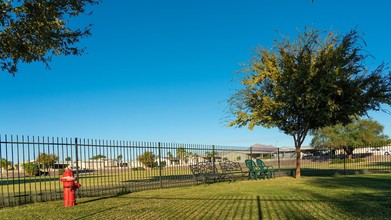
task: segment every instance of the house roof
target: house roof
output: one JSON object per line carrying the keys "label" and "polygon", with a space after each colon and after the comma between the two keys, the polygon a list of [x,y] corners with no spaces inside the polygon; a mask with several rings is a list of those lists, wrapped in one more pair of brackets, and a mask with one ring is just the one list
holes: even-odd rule
{"label": "house roof", "polygon": [[271,145],[255,144],[249,147],[251,148],[249,150],[255,151],[268,152],[277,152],[278,150],[279,149]]}
{"label": "house roof", "polygon": [[[277,152],[279,148],[279,152],[291,152],[296,150],[294,148],[282,147],[275,147],[271,145],[255,144],[248,149],[251,150],[254,152],[261,152],[266,153]],[[301,150],[307,150],[314,149],[308,146],[303,146],[302,145]]]}

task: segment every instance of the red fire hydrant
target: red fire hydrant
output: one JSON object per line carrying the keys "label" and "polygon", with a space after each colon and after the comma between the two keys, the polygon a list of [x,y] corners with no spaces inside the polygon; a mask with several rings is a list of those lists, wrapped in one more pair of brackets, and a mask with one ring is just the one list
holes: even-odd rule
{"label": "red fire hydrant", "polygon": [[64,194],[64,207],[75,206],[76,204],[76,195],[75,197],[76,189],[77,189],[82,185],[76,182],[77,178],[75,178],[71,169],[66,169],[66,170],[60,180],[63,182]]}

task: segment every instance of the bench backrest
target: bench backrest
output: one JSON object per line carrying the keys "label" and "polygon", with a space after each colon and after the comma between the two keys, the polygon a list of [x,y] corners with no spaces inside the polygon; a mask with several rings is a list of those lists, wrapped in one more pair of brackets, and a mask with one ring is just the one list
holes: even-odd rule
{"label": "bench backrest", "polygon": [[256,163],[252,160],[248,159],[244,161],[246,162],[245,163],[247,167],[249,170],[249,171],[253,172],[257,170],[257,168]]}
{"label": "bench backrest", "polygon": [[257,166],[262,170],[260,171],[264,171],[268,169],[266,165],[263,161],[264,160],[258,159],[256,159]]}
{"label": "bench backrest", "polygon": [[258,167],[259,167],[261,171],[265,170],[265,166],[266,166],[264,162],[260,159],[256,159],[256,163]]}
{"label": "bench backrest", "polygon": [[213,165],[213,163],[207,162],[198,162],[200,163],[189,165],[191,171],[194,175],[207,174],[218,173],[216,166]]}
{"label": "bench backrest", "polygon": [[220,167],[223,172],[240,171],[242,171],[242,167],[241,167],[239,162],[228,161],[224,161],[224,162],[219,163]]}

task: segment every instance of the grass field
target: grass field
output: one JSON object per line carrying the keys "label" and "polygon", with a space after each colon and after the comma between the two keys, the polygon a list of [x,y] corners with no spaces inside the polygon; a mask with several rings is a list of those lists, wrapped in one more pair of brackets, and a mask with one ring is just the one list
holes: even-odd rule
{"label": "grass field", "polygon": [[372,174],[370,175],[336,176],[332,177],[304,177],[299,180],[289,177],[281,177],[269,180],[225,182],[207,185],[146,191],[117,196],[94,198],[83,198],[78,200],[79,206],[64,208],[61,201],[31,204],[17,207],[0,209],[1,219],[391,219],[391,174]]}

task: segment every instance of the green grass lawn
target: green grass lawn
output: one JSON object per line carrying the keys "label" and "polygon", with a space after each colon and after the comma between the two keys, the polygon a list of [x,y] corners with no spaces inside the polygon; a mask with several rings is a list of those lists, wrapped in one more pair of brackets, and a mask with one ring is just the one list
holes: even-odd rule
{"label": "green grass lawn", "polygon": [[79,204],[74,207],[63,208],[62,201],[40,203],[0,209],[1,219],[145,219],[391,219],[391,175],[372,175],[365,175],[324,177],[304,177],[299,180],[289,177],[281,177],[269,180],[225,182],[207,185],[146,191],[117,196],[98,198],[83,198],[78,200]]}

